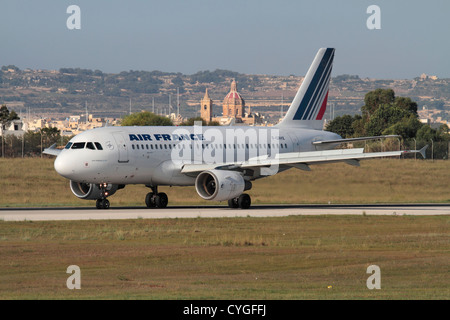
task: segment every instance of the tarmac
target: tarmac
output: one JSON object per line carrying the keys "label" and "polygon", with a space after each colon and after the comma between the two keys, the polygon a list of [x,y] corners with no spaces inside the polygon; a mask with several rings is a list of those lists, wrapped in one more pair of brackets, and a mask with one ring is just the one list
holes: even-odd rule
{"label": "tarmac", "polygon": [[225,206],[174,206],[160,209],[141,207],[112,207],[108,209],[99,209],[87,207],[65,207],[43,208],[0,208],[0,221],[47,221],[70,220],[105,220],[128,219],[144,219],[207,218],[252,217],[278,217],[298,215],[387,215],[393,216],[398,215],[424,216],[437,215],[450,215],[450,204],[379,204],[375,205],[255,205],[246,210],[229,208]]}

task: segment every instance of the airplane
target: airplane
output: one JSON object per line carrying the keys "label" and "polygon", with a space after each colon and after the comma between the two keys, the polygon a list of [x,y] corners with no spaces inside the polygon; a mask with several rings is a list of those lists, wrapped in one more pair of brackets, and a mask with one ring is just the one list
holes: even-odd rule
{"label": "airplane", "polygon": [[384,157],[393,157],[412,152],[419,153],[425,158],[425,149],[382,152],[364,152],[364,148],[334,149],[342,143],[396,137],[392,135],[344,139],[337,134],[323,130],[324,116],[326,109],[332,68],[335,48],[320,48],[317,53],[283,120],[273,127],[235,126],[204,127],[197,125],[188,127],[176,126],[142,126],[104,127],[88,130],[73,137],[63,149],[57,149],[55,144],[45,150],[44,154],[55,155],[54,168],[62,176],[70,180],[71,192],[80,199],[95,200],[97,209],[106,209],[110,207],[109,197],[129,184],[142,184],[151,189],[144,199],[147,208],[165,208],[168,204],[167,194],[158,191],[158,186],[195,186],[198,195],[205,200],[227,201],[230,208],[248,209],[251,205],[251,196],[243,192],[251,189],[253,181],[294,168],[309,171],[311,165],[336,162],[344,162],[358,167],[360,160]]}

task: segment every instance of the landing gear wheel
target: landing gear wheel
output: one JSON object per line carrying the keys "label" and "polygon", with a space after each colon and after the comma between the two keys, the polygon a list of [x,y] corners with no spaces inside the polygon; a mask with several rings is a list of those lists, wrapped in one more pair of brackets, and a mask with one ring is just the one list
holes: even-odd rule
{"label": "landing gear wheel", "polygon": [[110,205],[110,204],[109,200],[105,199],[103,199],[102,202],[102,208],[105,209],[109,209]]}
{"label": "landing gear wheel", "polygon": [[146,195],[145,200],[146,205],[148,208],[152,208],[156,207],[155,198],[155,196],[153,192],[151,192]]}
{"label": "landing gear wheel", "polygon": [[228,206],[231,208],[239,208],[238,199],[239,198],[231,198],[233,199],[229,199],[228,202]]}
{"label": "landing gear wheel", "polygon": [[241,194],[238,198],[238,200],[237,200],[239,208],[244,209],[248,209],[251,205],[251,199],[249,195],[247,194]]}
{"label": "landing gear wheel", "polygon": [[166,194],[164,193],[158,193],[155,198],[155,203],[157,208],[166,208],[168,204],[168,198]]}
{"label": "landing gear wheel", "polygon": [[109,209],[110,205],[110,204],[109,200],[105,199],[97,199],[96,202],[96,208],[99,209]]}

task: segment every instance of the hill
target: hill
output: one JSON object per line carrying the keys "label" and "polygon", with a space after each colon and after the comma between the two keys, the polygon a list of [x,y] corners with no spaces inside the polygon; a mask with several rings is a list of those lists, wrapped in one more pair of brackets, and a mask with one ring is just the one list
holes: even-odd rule
{"label": "hill", "polygon": [[[226,70],[202,71],[189,75],[156,71],[124,71],[117,74],[103,73],[102,71],[76,68],[62,68],[58,70],[21,70],[14,66],[2,66],[0,73],[0,101],[18,113],[30,111],[41,116],[53,116],[83,113],[87,104],[90,113],[100,116],[120,116],[129,112],[131,103],[133,110],[152,110],[154,104],[156,113],[165,114],[176,111],[176,95],[179,91],[180,109],[184,117],[192,117],[197,115],[200,101],[207,87],[219,114],[222,101],[229,90],[232,79],[236,79],[240,92],[253,112],[263,112],[275,122],[280,116],[282,111],[286,111],[302,80],[303,76],[257,75],[249,75]],[[329,99],[331,107],[326,118],[330,118],[334,109],[334,116],[359,113],[365,93],[378,88],[392,88],[398,96],[408,96],[418,103],[419,110],[425,106],[429,109],[436,110],[436,115],[445,120],[450,120],[450,79],[439,79],[425,75],[412,79],[397,80],[385,79],[363,79],[355,75],[340,75],[332,78]]]}

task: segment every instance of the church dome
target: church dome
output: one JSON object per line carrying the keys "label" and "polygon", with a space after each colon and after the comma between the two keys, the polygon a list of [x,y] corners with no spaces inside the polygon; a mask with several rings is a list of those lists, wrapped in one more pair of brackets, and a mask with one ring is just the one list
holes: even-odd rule
{"label": "church dome", "polygon": [[241,106],[245,105],[245,102],[241,95],[237,92],[236,83],[236,82],[234,79],[231,84],[231,88],[230,91],[226,96],[223,103],[228,105]]}
{"label": "church dome", "polygon": [[236,82],[234,79],[231,84],[230,92],[227,94],[223,102],[223,116],[230,117],[243,117],[244,113],[245,101],[237,91],[236,86]]}

